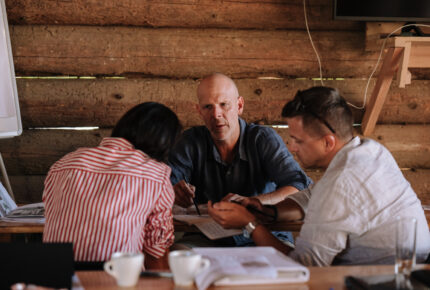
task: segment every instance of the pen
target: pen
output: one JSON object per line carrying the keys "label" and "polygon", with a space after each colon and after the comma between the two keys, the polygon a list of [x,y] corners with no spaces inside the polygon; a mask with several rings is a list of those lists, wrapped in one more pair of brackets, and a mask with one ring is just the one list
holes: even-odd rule
{"label": "pen", "polygon": [[193,198],[193,202],[196,208],[196,210],[199,216],[201,215],[198,205],[195,198]]}
{"label": "pen", "polygon": [[[196,200],[194,196],[193,201],[194,205],[196,209],[198,215],[201,216],[201,214]],[[187,182],[186,184],[187,186],[190,190],[191,191],[192,191],[191,189],[191,185]]]}

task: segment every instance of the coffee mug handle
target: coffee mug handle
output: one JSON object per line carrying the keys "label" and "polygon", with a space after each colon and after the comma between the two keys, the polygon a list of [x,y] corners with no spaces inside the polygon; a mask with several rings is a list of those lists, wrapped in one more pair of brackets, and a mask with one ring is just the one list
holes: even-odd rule
{"label": "coffee mug handle", "polygon": [[116,274],[112,267],[113,265],[112,261],[108,261],[104,263],[104,269],[107,273],[116,278]]}

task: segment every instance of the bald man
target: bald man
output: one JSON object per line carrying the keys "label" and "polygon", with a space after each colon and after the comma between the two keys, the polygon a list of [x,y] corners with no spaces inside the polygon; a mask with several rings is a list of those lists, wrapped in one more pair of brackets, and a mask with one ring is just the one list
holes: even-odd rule
{"label": "bald man", "polygon": [[[196,107],[205,125],[192,128],[184,132],[183,137],[171,152],[169,159],[169,164],[172,169],[171,179],[175,192],[175,203],[180,206],[187,207],[193,203],[194,197],[200,205],[209,201],[217,202],[233,195],[237,198],[256,197],[264,204],[275,204],[284,199],[289,195],[307,187],[311,182],[286,147],[282,139],[272,128],[253,124],[248,124],[239,117],[243,112],[244,100],[240,95],[234,82],[228,77],[219,73],[214,73],[204,78],[200,83],[197,89],[198,103]],[[233,240],[228,241],[226,245],[247,245],[250,240],[237,236]],[[291,233],[276,233],[281,239],[292,241]]]}

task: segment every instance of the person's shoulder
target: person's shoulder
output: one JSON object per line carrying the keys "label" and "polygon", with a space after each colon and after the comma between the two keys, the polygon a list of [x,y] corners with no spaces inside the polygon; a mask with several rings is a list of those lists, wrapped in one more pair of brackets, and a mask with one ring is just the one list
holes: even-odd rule
{"label": "person's shoulder", "polygon": [[285,147],[285,143],[281,137],[273,128],[269,126],[261,125],[251,123],[246,126],[245,132],[245,139],[248,144],[251,142],[257,144],[257,146],[262,146],[266,148],[267,146],[272,147],[270,146],[275,146],[275,148],[281,147]]}
{"label": "person's shoulder", "polygon": [[352,167],[352,165],[358,166],[360,163],[364,166],[368,166],[370,162],[381,160],[381,158],[386,159],[392,159],[391,153],[380,143],[372,139],[355,137],[352,141],[350,141],[354,144],[347,144],[341,155],[345,161],[350,163]]}
{"label": "person's shoulder", "polygon": [[181,137],[182,139],[186,139],[200,137],[206,136],[208,133],[208,129],[204,126],[194,126],[184,131]]}
{"label": "person's shoulder", "polygon": [[146,154],[141,151],[137,150],[137,151],[133,157],[136,164],[129,164],[129,168],[135,170],[138,175],[143,178],[154,178],[155,180],[164,179],[170,177],[171,169],[166,163],[157,160],[150,157]]}
{"label": "person's shoulder", "polygon": [[279,136],[277,132],[271,127],[266,125],[262,125],[253,123],[246,123],[245,132],[249,135],[259,137],[259,136],[264,137],[268,137]]}
{"label": "person's shoulder", "polygon": [[56,170],[61,169],[69,164],[74,163],[82,157],[92,150],[94,150],[94,148],[93,148],[81,147],[83,148],[79,148],[74,151],[68,153],[58,160],[51,166],[50,170]]}

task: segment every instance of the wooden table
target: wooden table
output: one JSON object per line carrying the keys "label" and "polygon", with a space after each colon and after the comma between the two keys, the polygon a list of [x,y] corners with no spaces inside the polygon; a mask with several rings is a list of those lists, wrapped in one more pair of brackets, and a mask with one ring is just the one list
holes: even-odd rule
{"label": "wooden table", "polygon": [[39,233],[43,233],[44,225],[45,224],[31,223],[26,223],[10,222],[0,221],[0,234],[26,234]]}
{"label": "wooden table", "polygon": [[[44,226],[43,224],[27,223],[8,222],[0,221],[0,234],[22,234],[43,233]],[[298,221],[297,222],[281,223],[277,223],[269,225],[269,229],[276,231],[299,231],[303,223],[304,222]],[[196,232],[200,231],[194,226],[191,226],[184,223],[178,221],[174,221],[175,231],[180,232]]]}
{"label": "wooden table", "polygon": [[[305,289],[309,290],[318,289],[331,289],[335,290],[340,289],[345,289],[344,282],[345,275],[364,275],[393,274],[394,270],[394,265],[385,266],[345,266],[323,267],[310,267],[310,280],[306,283],[267,285],[224,287],[211,287],[208,289],[232,289],[236,290],[255,289]],[[102,271],[84,272],[78,271],[76,273],[80,280],[82,285],[86,289],[118,289],[115,280],[106,273]],[[155,289],[159,290],[170,289],[176,289],[171,278],[150,278],[146,277],[140,279],[135,289]],[[430,265],[418,265],[417,268],[423,268],[430,269]],[[192,287],[186,289],[197,289]]]}
{"label": "wooden table", "polygon": [[[292,222],[288,222],[280,223],[280,222],[267,225],[266,225],[270,230],[275,231],[286,231],[299,232],[303,223],[302,221],[296,221]],[[185,223],[178,221],[174,220],[175,233],[176,232],[199,232],[199,230],[193,225],[189,225]]]}

